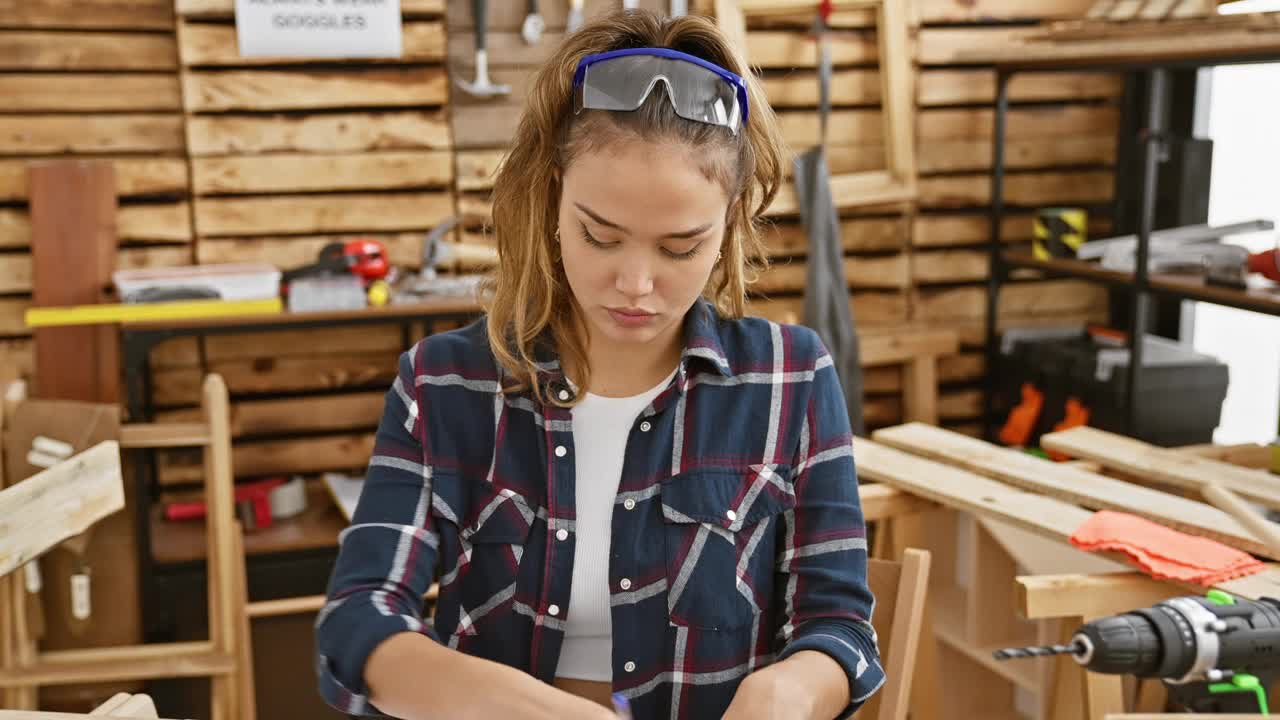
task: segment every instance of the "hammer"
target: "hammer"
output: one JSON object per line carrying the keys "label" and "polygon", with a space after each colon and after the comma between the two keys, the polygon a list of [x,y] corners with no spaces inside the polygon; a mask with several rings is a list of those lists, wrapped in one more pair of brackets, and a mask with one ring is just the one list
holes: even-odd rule
{"label": "hammer", "polygon": [[457,78],[457,85],[465,92],[475,97],[486,98],[510,94],[511,89],[509,85],[498,85],[491,82],[488,74],[487,55],[485,44],[487,16],[487,0],[473,0],[472,5],[473,20],[475,24],[475,41],[476,51],[475,56],[476,74],[474,82],[469,83]]}

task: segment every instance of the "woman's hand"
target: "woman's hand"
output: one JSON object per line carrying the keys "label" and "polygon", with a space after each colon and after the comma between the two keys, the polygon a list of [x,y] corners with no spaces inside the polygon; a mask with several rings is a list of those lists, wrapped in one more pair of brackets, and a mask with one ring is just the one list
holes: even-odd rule
{"label": "woman's hand", "polygon": [[823,653],[805,650],[798,652],[784,660],[751,673],[743,680],[722,720],[832,720],[847,706],[849,694],[847,679],[839,664]]}

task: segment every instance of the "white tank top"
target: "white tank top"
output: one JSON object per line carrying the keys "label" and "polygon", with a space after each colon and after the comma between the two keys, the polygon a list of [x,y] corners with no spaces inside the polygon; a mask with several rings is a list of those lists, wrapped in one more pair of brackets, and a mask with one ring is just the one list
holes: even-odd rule
{"label": "white tank top", "polygon": [[665,380],[645,393],[625,398],[608,398],[588,393],[571,409],[575,460],[576,539],[571,591],[564,638],[556,675],[560,677],[605,682],[612,682],[612,657],[609,564],[612,513],[620,482],[627,440],[636,419],[667,386],[674,375],[674,371]]}

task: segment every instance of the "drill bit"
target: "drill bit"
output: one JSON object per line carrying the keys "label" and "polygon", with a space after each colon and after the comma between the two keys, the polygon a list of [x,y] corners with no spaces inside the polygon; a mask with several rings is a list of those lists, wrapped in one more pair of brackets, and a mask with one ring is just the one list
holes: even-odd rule
{"label": "drill bit", "polygon": [[1015,659],[1050,656],[1062,654],[1080,654],[1086,649],[1078,643],[1040,646],[1032,646],[1001,649],[993,652],[993,656],[997,660]]}

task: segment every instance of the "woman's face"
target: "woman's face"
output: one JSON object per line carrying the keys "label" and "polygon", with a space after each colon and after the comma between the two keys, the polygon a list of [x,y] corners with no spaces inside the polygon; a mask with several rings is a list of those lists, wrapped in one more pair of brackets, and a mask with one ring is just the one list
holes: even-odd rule
{"label": "woman's face", "polygon": [[687,149],[678,145],[636,141],[615,144],[600,151],[580,154],[564,173],[559,213],[561,256],[569,285],[585,317],[592,341],[632,344],[666,341],[680,332],[683,317],[702,292],[715,265],[724,235],[729,198],[720,184],[707,178],[690,158]]}

